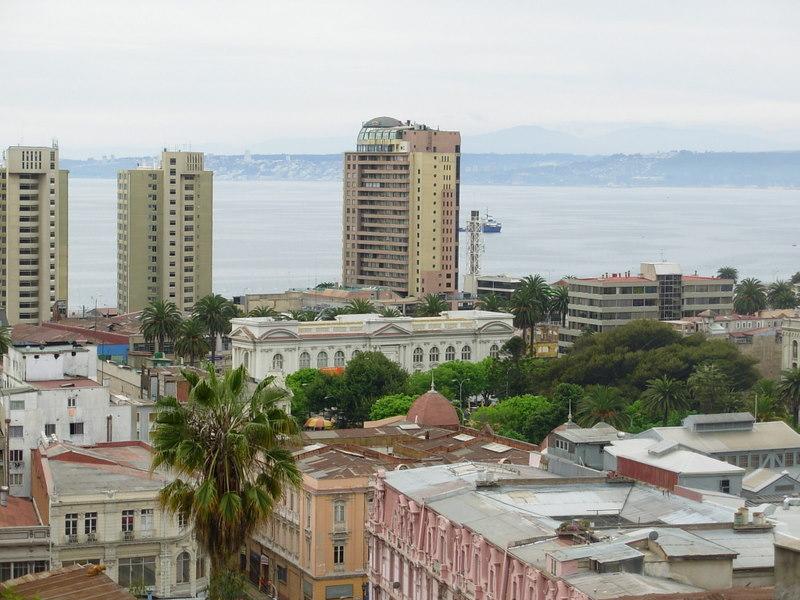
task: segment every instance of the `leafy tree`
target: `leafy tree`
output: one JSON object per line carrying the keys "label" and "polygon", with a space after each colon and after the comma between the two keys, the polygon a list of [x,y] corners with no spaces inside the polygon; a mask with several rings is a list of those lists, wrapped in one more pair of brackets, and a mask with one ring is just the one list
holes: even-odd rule
{"label": "leafy tree", "polygon": [[659,378],[649,380],[647,388],[642,395],[642,400],[643,408],[649,412],[652,416],[661,416],[663,426],[667,425],[670,412],[687,407],[686,390],[684,383],[671,377],[665,375]]}
{"label": "leafy tree", "polygon": [[193,522],[196,541],[211,560],[210,599],[215,600],[232,600],[243,596],[243,589],[230,589],[230,583],[239,581],[235,576],[238,554],[242,541],[270,516],[287,487],[299,485],[301,476],[294,462],[290,447],[297,434],[296,424],[276,403],[285,393],[273,387],[271,378],[264,379],[250,394],[245,369],[241,366],[219,378],[211,364],[204,379],[191,372],[183,373],[190,384],[189,402],[180,403],[173,397],[161,398],[157,404],[156,427],[152,435],[154,450],[152,468],[166,467],[176,474],[176,479],[162,488],[159,499],[166,510]]}
{"label": "leafy tree", "polygon": [[306,387],[316,380],[321,374],[320,370],[313,368],[305,368],[294,372],[286,376],[285,381],[285,385],[292,395],[292,414],[299,422],[304,422],[309,415],[310,406],[306,391]]}
{"label": "leafy tree", "polygon": [[495,293],[490,293],[480,298],[477,303],[478,307],[482,310],[492,312],[503,312],[505,309],[505,301],[502,297]]}
{"label": "leafy tree", "polygon": [[778,386],[778,396],[780,400],[786,408],[790,415],[792,422],[796,427],[798,424],[798,409],[800,409],[800,367],[783,371],[781,380]]}
{"label": "leafy tree", "polygon": [[236,309],[232,302],[218,294],[210,294],[198,300],[193,309],[193,316],[204,326],[208,340],[211,364],[215,362],[215,352],[217,336],[223,336],[230,332],[231,328],[230,320],[235,317]]}
{"label": "leafy tree", "polygon": [[798,303],[798,297],[794,290],[792,283],[783,280],[779,280],[769,285],[767,293],[767,299],[770,307],[774,309],[792,309],[797,307]]}
{"label": "leafy tree", "polygon": [[770,379],[760,379],[752,388],[744,400],[745,409],[751,412],[759,422],[783,420],[789,417],[785,407],[779,397],[778,382]]}
{"label": "leafy tree", "polygon": [[403,415],[407,414],[416,397],[405,394],[391,394],[393,395],[384,396],[376,400],[370,410],[369,419],[374,421],[398,415]]}
{"label": "leafy tree", "polygon": [[209,351],[209,347],[204,326],[197,318],[190,318],[185,320],[181,323],[175,343],[175,353],[184,358],[188,358],[189,365],[194,365],[197,357],[202,356]]}
{"label": "leafy tree", "polygon": [[349,314],[371,314],[376,312],[376,309],[374,305],[370,300],[362,298],[352,298],[347,304],[346,309]]}
{"label": "leafy tree", "polygon": [[487,366],[485,362],[475,363],[464,361],[450,361],[441,364],[430,371],[412,374],[407,380],[406,389],[408,394],[416,398],[430,389],[432,377],[437,391],[452,401],[459,401],[459,387],[461,387],[461,398],[462,402],[468,398],[482,394],[486,390]]}
{"label": "leafy tree", "polygon": [[496,434],[535,443],[539,443],[557,426],[563,422],[565,414],[544,396],[522,395],[507,398],[493,406],[481,407],[475,410],[470,417],[471,424],[478,428],[489,425]]}
{"label": "leafy tree", "polygon": [[724,279],[729,279],[734,281],[734,284],[738,279],[738,271],[735,267],[727,266],[723,266],[718,269],[717,274],[718,277]]}
{"label": "leafy tree", "polygon": [[157,341],[156,351],[163,352],[165,340],[174,340],[178,332],[182,321],[181,314],[177,307],[173,302],[161,299],[157,299],[148,304],[142,312],[140,323],[140,330],[147,342]]}
{"label": "leafy tree", "polygon": [[512,295],[510,305],[511,312],[514,316],[514,325],[523,331],[523,338],[527,343],[530,353],[533,353],[534,343],[534,332],[536,324],[543,320],[549,311],[550,301],[552,290],[543,277],[536,275],[525,277]]}
{"label": "leafy tree", "polygon": [[430,293],[423,296],[421,303],[416,306],[415,315],[419,317],[435,317],[439,315],[450,308],[447,302],[437,294]]}
{"label": "leafy tree", "polygon": [[763,283],[759,280],[755,278],[746,278],[737,284],[734,297],[734,309],[737,314],[754,314],[759,311],[764,310],[767,306],[767,298],[766,289]]}
{"label": "leafy tree", "polygon": [[8,350],[12,343],[11,332],[11,328],[7,326],[0,326],[0,354],[5,355],[8,351]]}
{"label": "leafy tree", "polygon": [[609,386],[595,385],[587,387],[578,408],[577,415],[577,422],[584,427],[590,427],[599,422],[604,422],[619,429],[624,429],[629,420],[625,411],[627,404],[619,389]]}
{"label": "leafy tree", "polygon": [[400,393],[404,390],[408,375],[403,369],[380,352],[361,352],[350,360],[341,378],[344,388],[344,397],[338,397],[339,416],[345,424],[355,424],[363,421],[368,417],[373,401],[383,396]]}
{"label": "leafy tree", "polygon": [[274,308],[266,306],[259,306],[249,311],[247,316],[252,317],[266,318],[269,317],[275,319],[280,319],[281,315]]}
{"label": "leafy tree", "polygon": [[791,283],[796,285],[800,283],[800,271],[797,271],[790,279]]}
{"label": "leafy tree", "polygon": [[396,318],[402,316],[399,310],[395,308],[387,307],[382,307],[377,311],[382,317],[391,318]]}
{"label": "leafy tree", "polygon": [[724,412],[720,410],[730,400],[732,387],[730,379],[715,363],[700,364],[694,371],[687,381],[693,400],[693,407],[703,413]]}
{"label": "leafy tree", "polygon": [[550,311],[552,315],[557,315],[562,327],[565,327],[566,323],[566,318],[568,313],[569,297],[569,292],[567,286],[556,286],[553,291],[550,301]]}

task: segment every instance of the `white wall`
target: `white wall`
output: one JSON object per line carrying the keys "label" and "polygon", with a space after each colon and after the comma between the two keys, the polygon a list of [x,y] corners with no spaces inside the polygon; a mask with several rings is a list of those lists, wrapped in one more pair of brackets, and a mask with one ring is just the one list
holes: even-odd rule
{"label": "white wall", "polygon": [[96,380],[97,365],[97,350],[95,346],[88,345],[80,348],[74,348],[67,346],[56,348],[49,348],[38,352],[11,347],[4,359],[4,370],[8,378],[20,383],[27,381],[42,381],[62,379],[66,377],[84,377]]}

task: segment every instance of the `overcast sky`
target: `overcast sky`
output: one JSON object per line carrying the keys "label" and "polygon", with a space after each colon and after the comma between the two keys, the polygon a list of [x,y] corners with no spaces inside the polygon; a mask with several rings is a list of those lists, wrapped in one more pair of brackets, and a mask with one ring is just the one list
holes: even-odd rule
{"label": "overcast sky", "polygon": [[679,127],[725,128],[784,140],[800,131],[800,1],[674,1],[432,1],[213,1],[153,2],[0,0],[0,145],[46,143],[58,137],[64,157],[155,152],[165,145],[226,152],[270,150],[287,138],[313,152],[323,138],[352,138],[363,120],[384,114],[477,134],[519,125],[535,125],[575,132],[601,130],[628,124],[658,124]]}

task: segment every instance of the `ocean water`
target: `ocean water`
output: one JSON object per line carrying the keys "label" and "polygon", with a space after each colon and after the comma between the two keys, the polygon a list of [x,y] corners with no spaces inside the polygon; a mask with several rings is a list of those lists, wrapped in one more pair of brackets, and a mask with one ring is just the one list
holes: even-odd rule
{"label": "ocean water", "polygon": [[[567,274],[586,276],[637,269],[641,261],[664,259],[682,264],[684,272],[714,273],[720,265],[738,266],[740,275],[772,280],[800,271],[800,190],[774,189],[679,188],[572,188],[462,185],[462,216],[472,209],[487,210],[504,224],[502,234],[485,234],[485,252],[482,258],[482,273],[522,275],[538,273],[553,281]],[[214,227],[214,290],[226,296],[275,291],[340,280],[341,190],[340,182],[258,181],[216,181],[215,186]],[[70,180],[70,307],[116,304],[116,180],[74,178]],[[462,243],[461,266],[466,268],[466,243]]]}

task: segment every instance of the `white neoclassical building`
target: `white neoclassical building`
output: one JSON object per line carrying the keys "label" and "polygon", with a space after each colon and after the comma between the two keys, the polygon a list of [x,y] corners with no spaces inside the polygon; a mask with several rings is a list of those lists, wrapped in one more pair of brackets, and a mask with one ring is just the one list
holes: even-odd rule
{"label": "white neoclassical building", "polygon": [[783,370],[797,368],[800,364],[800,318],[788,318],[783,320],[782,329],[782,362],[781,366]]}
{"label": "white neoclassical building", "polygon": [[476,362],[499,353],[501,347],[514,333],[512,314],[472,310],[443,312],[440,317],[418,318],[406,317],[386,318],[375,314],[340,315],[333,321],[300,322],[296,321],[277,321],[270,318],[236,318],[231,321],[232,358],[234,367],[244,364],[253,378],[260,379],[272,375],[282,377],[304,368],[321,368],[344,367],[356,353],[366,351],[379,351],[409,372],[427,370],[447,361],[460,360]]}

